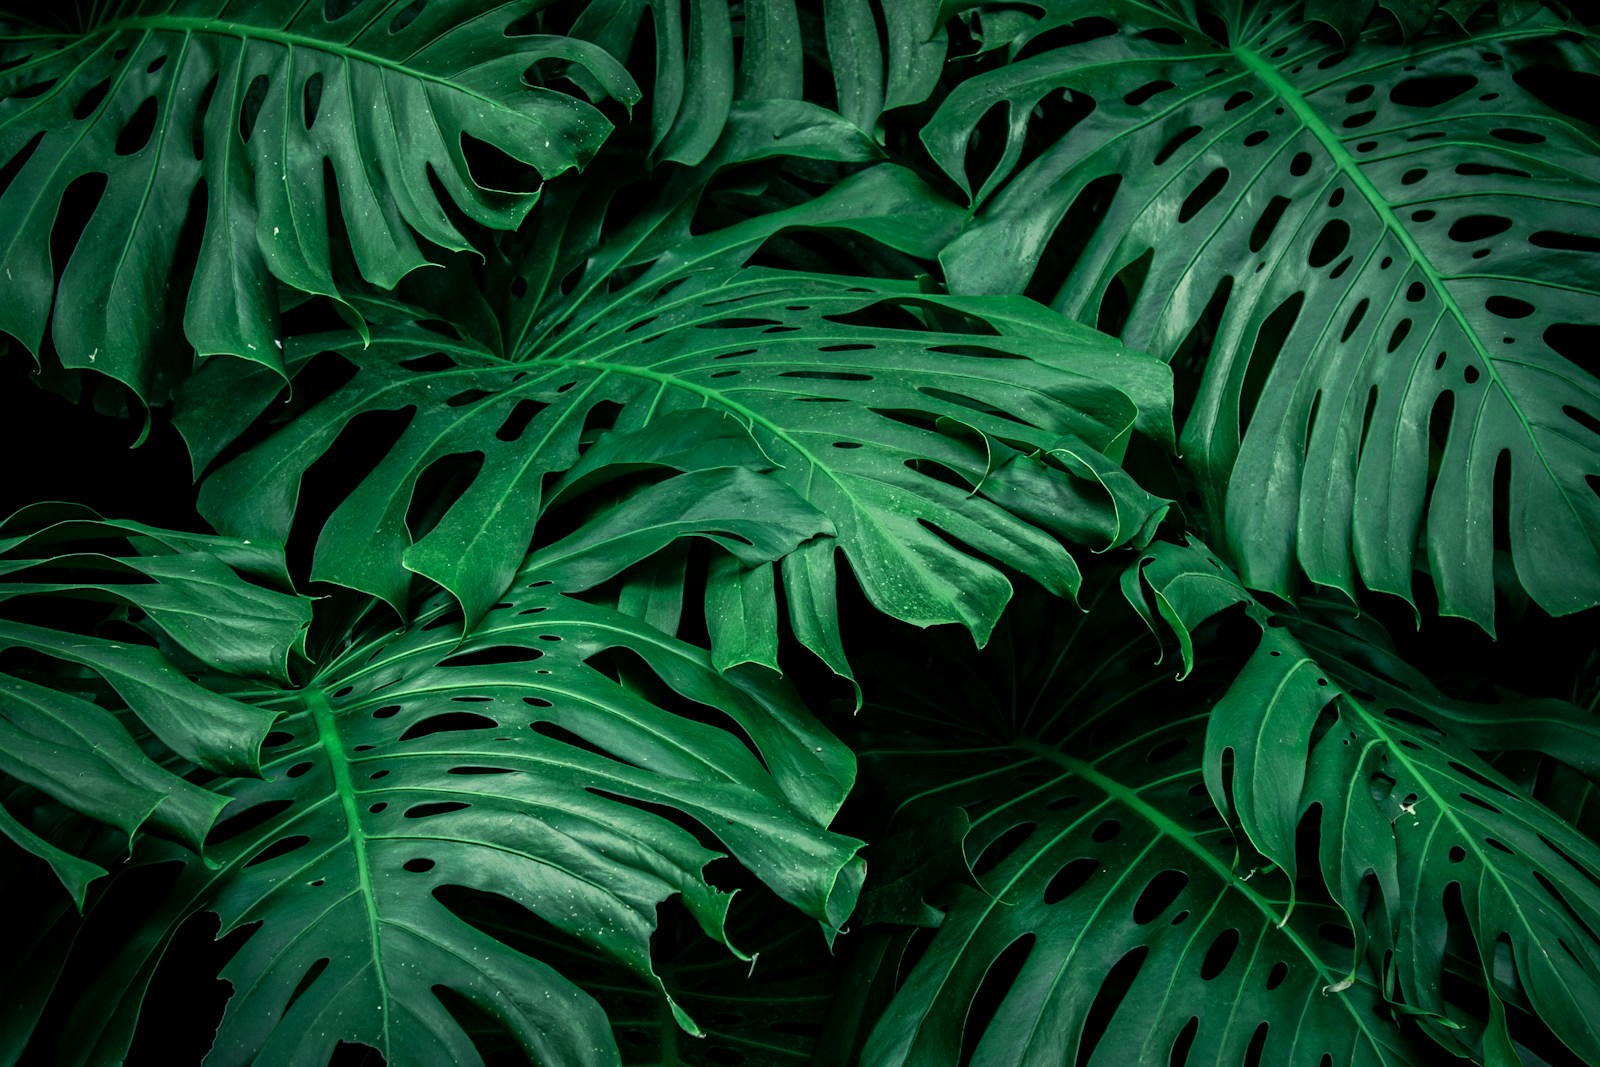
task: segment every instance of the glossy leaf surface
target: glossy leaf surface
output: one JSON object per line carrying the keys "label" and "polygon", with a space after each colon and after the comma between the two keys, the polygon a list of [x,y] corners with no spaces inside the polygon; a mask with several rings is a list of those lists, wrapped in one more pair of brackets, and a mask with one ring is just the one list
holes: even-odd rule
{"label": "glossy leaf surface", "polygon": [[[82,1063],[115,1055],[129,1038],[145,984],[177,922],[204,909],[222,916],[224,931],[260,923],[222,972],[235,990],[208,1062],[325,1063],[339,1039],[369,1044],[393,1063],[482,1062],[436,988],[450,989],[496,1019],[537,1062],[615,1063],[610,1031],[596,1003],[548,964],[513,949],[454,914],[477,894],[502,897],[656,988],[648,953],[657,904],[676,894],[705,933],[720,942],[730,895],[708,884],[702,869],[721,854],[701,842],[718,842],[781,897],[830,928],[848,916],[862,876],[856,841],[825,832],[853,778],[854,760],[780,684],[720,676],[703,653],[618,613],[566,597],[536,568],[523,573],[509,598],[464,640],[448,597],[398,632],[369,621],[302,691],[257,698],[281,715],[267,744],[262,781],[218,780],[209,788],[232,802],[209,847],[214,867],[174,848],[148,846],[136,859],[183,863],[177,883],[141,920],[146,934],[129,942],[91,984],[69,1033]],[[642,664],[657,691],[648,697],[613,680],[605,663],[619,657]],[[704,830],[698,835],[658,813],[680,811]],[[717,708],[712,722],[697,721],[689,707]]]}
{"label": "glossy leaf surface", "polygon": [[[481,143],[548,178],[589,160],[611,125],[588,104],[524,80],[524,72],[544,60],[570,60],[588,68],[607,94],[631,102],[638,92],[622,68],[592,45],[513,30],[536,5],[369,0],[348,4],[182,1],[123,4],[80,36],[17,33],[0,41],[10,62],[0,76],[0,156],[16,176],[0,196],[0,266],[8,278],[0,325],[38,355],[47,323],[64,366],[99,370],[153,401],[189,368],[160,350],[179,341],[167,328],[168,311],[181,311],[184,335],[201,356],[227,353],[281,371],[284,336],[273,291],[274,279],[305,292],[338,295],[329,214],[333,210],[362,277],[387,288],[427,261],[417,239],[451,250],[469,247],[440,199],[480,224],[512,229],[527,215],[538,194],[487,188],[473,175],[467,146]],[[51,243],[62,198],[70,191],[90,196],[90,218],[64,264],[52,263]],[[204,223],[198,249],[180,252],[185,219]],[[193,270],[192,282],[173,292],[168,278]]]}
{"label": "glossy leaf surface", "polygon": [[[1359,586],[1411,598],[1414,568],[1431,572],[1443,612],[1493,627],[1495,554],[1507,551],[1519,586],[1546,611],[1566,614],[1600,603],[1600,496],[1600,387],[1585,326],[1597,313],[1591,234],[1600,218],[1595,132],[1561,89],[1594,77],[1593,48],[1552,13],[1466,38],[1440,33],[1397,44],[1376,28],[1348,56],[1294,5],[1244,3],[1197,15],[1186,6],[1111,2],[1089,9],[1053,8],[1010,44],[1017,61],[957,86],[921,134],[933,157],[975,199],[976,219],[940,257],[957,292],[1029,292],[1072,316],[1119,333],[1127,344],[1198,369],[1180,442],[1214,532],[1250,587],[1288,593],[1300,573],[1354,597]],[[966,169],[975,128],[994,108],[1006,116],[1004,149],[986,176]],[[1065,92],[1076,110],[1052,125],[1034,115]]]}
{"label": "glossy leaf surface", "polygon": [[1036,631],[1019,631],[989,664],[931,667],[889,707],[868,707],[880,719],[863,754],[864,776],[888,785],[898,823],[954,805],[972,816],[965,848],[980,886],[925,884],[945,915],[939,925],[886,957],[872,982],[894,993],[863,1044],[862,1064],[1183,1063],[1239,1062],[1401,1064],[1429,1062],[1385,1016],[1380,978],[1365,962],[1353,968],[1347,930],[1337,909],[1325,903],[1292,904],[1290,881],[1259,861],[1238,862],[1232,834],[1207,797],[1201,757],[1209,690],[1144,672],[1126,624],[1107,626],[1108,602],[1067,642],[1065,627],[1046,627],[1054,639],[1041,648]]}
{"label": "glossy leaf surface", "polygon": [[[1562,700],[1523,701],[1484,705],[1449,699],[1396,657],[1382,628],[1330,605],[1313,605],[1264,629],[1261,643],[1209,717],[1205,769],[1210,794],[1266,857],[1295,874],[1297,827],[1308,811],[1318,811],[1322,878],[1364,937],[1371,932],[1374,953],[1392,962],[1404,1001],[1431,1018],[1424,1024],[1469,1055],[1486,1055],[1509,1041],[1498,1001],[1489,1033],[1463,1041],[1454,1031],[1473,1022],[1453,1017],[1444,994],[1447,938],[1457,915],[1471,934],[1485,982],[1525,990],[1533,1008],[1577,1055],[1592,1059],[1599,1048],[1593,1022],[1600,989],[1594,978],[1600,947],[1594,932],[1600,906],[1600,848],[1490,765],[1480,754],[1535,749],[1592,776],[1599,769],[1600,727]],[[1151,587],[1180,585],[1194,571],[1220,581],[1214,562],[1199,551],[1158,546]],[[1215,608],[1203,606],[1173,615],[1175,625],[1193,629]],[[1501,973],[1501,943],[1510,951],[1511,971]]]}
{"label": "glossy leaf surface", "polygon": [[[984,640],[1010,594],[1010,583],[978,552],[1029,574],[1066,596],[1077,587],[1077,568],[1057,537],[1071,520],[1020,519],[983,496],[985,474],[1006,440],[1042,453],[1070,435],[1087,454],[1118,454],[1136,426],[1159,438],[1168,433],[1169,375],[1164,367],[1022,299],[947,297],[884,281],[736,266],[775,231],[796,226],[836,227],[893,237],[898,213],[939,210],[927,187],[902,170],[874,167],[815,201],[684,242],[659,254],[636,280],[614,287],[591,269],[535,330],[542,339],[515,358],[501,357],[481,342],[443,338],[402,308],[376,334],[384,344],[363,350],[354,335],[303,339],[290,359],[331,348],[359,367],[347,384],[283,429],[212,475],[201,492],[201,509],[225,531],[287,534],[301,477],[351,421],[368,412],[414,411],[396,443],[323,529],[313,576],[401,601],[411,572],[431,577],[457,594],[472,619],[494,602],[539,521],[547,476],[575,468],[589,433],[647,435],[654,420],[708,409],[743,427],[746,442],[720,460],[704,448],[693,462],[759,464],[830,521],[838,545],[874,605],[918,626],[957,621]],[[810,542],[780,565],[793,625],[804,642],[844,672],[828,602],[837,583],[832,542]],[[1085,481],[1071,500],[1096,549],[1138,538],[1160,504],[1126,481],[1099,482],[1080,465]],[[417,537],[404,522],[413,488],[430,465],[463,455],[482,462],[432,530]],[[221,426],[198,413],[182,424],[198,457],[213,455],[239,426]],[[1072,485],[1077,475],[1038,464],[1006,472],[1012,486]],[[642,238],[632,234],[608,258],[617,266]],[[1139,514],[1133,523],[1095,519],[1100,511]],[[973,326],[940,329],[941,315]]]}
{"label": "glossy leaf surface", "polygon": [[[290,653],[302,651],[311,608],[305,599],[246,581],[287,584],[281,550],[229,539],[182,534],[127,522],[106,521],[86,507],[40,503],[0,521],[0,647],[12,665],[0,674],[0,771],[68,807],[121,830],[128,842],[145,829],[199,848],[226,801],[155,762],[121,719],[125,715],[184,758],[215,773],[258,774],[260,747],[276,716],[198,685],[185,670],[218,666],[246,676],[286,677]],[[0,811],[0,832],[26,851],[48,862],[81,907],[87,884],[105,872],[28,826],[25,810]],[[46,599],[64,610],[53,627],[28,621]],[[108,602],[112,611],[71,612],[83,600]],[[128,608],[144,616],[144,627],[128,625]]]}

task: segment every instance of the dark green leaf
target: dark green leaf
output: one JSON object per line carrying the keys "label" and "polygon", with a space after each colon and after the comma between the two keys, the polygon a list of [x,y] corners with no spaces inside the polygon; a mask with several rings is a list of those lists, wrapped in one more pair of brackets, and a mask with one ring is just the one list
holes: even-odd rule
{"label": "dark green leaf", "polygon": [[[409,0],[369,0],[342,14],[330,5],[262,1],[241,9],[215,0],[122,4],[80,37],[0,36],[9,64],[0,75],[0,161],[25,161],[0,199],[0,267],[7,275],[0,326],[39,354],[47,321],[64,365],[106,372],[148,399],[159,398],[158,346],[175,343],[164,331],[168,308],[183,307],[184,332],[200,355],[228,353],[281,371],[284,338],[272,292],[272,278],[306,292],[337,296],[323,167],[331,163],[345,233],[362,276],[387,288],[427,261],[416,237],[450,250],[470,247],[449,218],[429,174],[459,210],[485,226],[516,227],[539,194],[488,188],[471,173],[463,142],[472,137],[549,177],[588,161],[610,130],[608,121],[582,101],[525,82],[523,72],[544,59],[581,63],[611,95],[632,103],[639,96],[629,76],[603,52],[580,40],[506,33],[536,6],[525,0],[491,8],[441,0],[418,7]],[[55,287],[50,244],[62,195],[72,185],[104,177],[104,190]],[[185,218],[204,204],[205,224],[196,262],[177,260]],[[192,272],[188,293],[168,293],[169,278]],[[181,357],[164,368],[168,377],[188,372]]]}
{"label": "dark green leaf", "polygon": [[[718,673],[703,653],[613,611],[569,599],[536,570],[523,573],[505,602],[463,640],[452,625],[453,604],[444,598],[400,632],[368,626],[301,691],[266,698],[283,711],[261,781],[227,780],[212,786],[233,802],[207,865],[174,848],[147,847],[140,858],[184,864],[177,884],[89,988],[68,1032],[84,1063],[115,1056],[128,1038],[145,983],[178,921],[204,909],[219,913],[225,930],[261,923],[222,973],[235,989],[209,1062],[324,1064],[338,1040],[371,1044],[395,1065],[480,1062],[468,1038],[432,990],[447,986],[493,1017],[537,1063],[615,1063],[608,1025],[595,1002],[554,969],[453,916],[458,887],[504,898],[656,988],[648,953],[657,904],[677,894],[709,938],[726,943],[723,925],[730,897],[708,883],[702,869],[721,854],[701,842],[719,842],[779,895],[831,929],[845,921],[860,886],[859,842],[824,831],[854,778],[854,758],[778,683]],[[616,683],[602,667],[619,656],[640,661],[657,690],[652,699]],[[676,711],[685,701],[717,709],[715,726]],[[692,832],[659,812],[681,811],[704,831]]]}
{"label": "dark green leaf", "polygon": [[[1457,901],[1472,935],[1492,1001],[1491,1026],[1480,1049],[1467,1042],[1462,1054],[1489,1055],[1488,1046],[1508,1041],[1494,986],[1500,943],[1509,945],[1515,978],[1539,1017],[1580,1057],[1600,1056],[1594,1011],[1600,992],[1600,848],[1485,763],[1477,753],[1529,749],[1566,760],[1592,774],[1600,770],[1600,722],[1555,699],[1481,706],[1448,699],[1394,657],[1382,629],[1326,606],[1264,628],[1261,643],[1209,718],[1205,775],[1212,799],[1240,823],[1257,850],[1294,876],[1297,825],[1309,809],[1320,808],[1322,876],[1360,935],[1372,933],[1376,952],[1390,953],[1403,999],[1448,1041],[1460,1041],[1451,1028],[1472,1025],[1446,1002],[1442,984],[1450,911]],[[1154,551],[1168,573],[1184,567],[1215,582],[1213,563],[1196,552],[1162,544]],[[1382,904],[1365,905],[1366,878],[1374,878]]]}
{"label": "dark green leaf", "polygon": [[928,669],[899,675],[892,698],[865,711],[876,739],[863,752],[863,775],[889,789],[897,826],[954,805],[972,818],[965,849],[981,886],[943,885],[944,920],[903,950],[866,963],[893,995],[865,1041],[861,1064],[1168,1063],[1366,1064],[1429,1063],[1385,1014],[1380,978],[1366,963],[1353,970],[1340,911],[1329,904],[1302,900],[1292,913],[1290,881],[1260,862],[1239,864],[1233,835],[1207,799],[1201,759],[1208,689],[1149,675],[1130,653],[1131,615],[1097,605],[1074,637],[1039,613],[1026,615],[976,663],[945,665],[933,651]]}
{"label": "dark green leaf", "polygon": [[[1296,5],[1222,5],[1225,25],[1202,21],[1224,44],[1174,8],[1114,0],[1099,7],[1113,31],[1028,57],[957,85],[922,134],[935,160],[975,198],[977,218],[941,257],[956,292],[1032,292],[1071,316],[1119,331],[1128,345],[1171,359],[1212,327],[1196,325],[1221,309],[1180,442],[1213,527],[1249,586],[1289,594],[1298,571],[1354,597],[1358,578],[1371,589],[1411,598],[1413,568],[1427,566],[1444,612],[1493,628],[1495,553],[1507,550],[1518,583],[1545,611],[1564,615],[1600,602],[1600,501],[1590,483],[1600,471],[1600,392],[1584,331],[1599,307],[1589,235],[1600,222],[1594,131],[1553,87],[1595,74],[1589,39],[1551,16],[1469,38],[1431,36],[1403,46],[1370,35],[1347,57],[1299,17]],[[1003,153],[987,176],[968,175],[967,158],[979,120],[997,106],[1010,117]],[[1037,106],[1065,90],[1094,110],[1066,132],[1032,117]],[[1081,15],[1077,7],[1054,11],[1012,44],[1015,51]],[[1029,137],[1049,145],[1019,170]]]}
{"label": "dark green leaf", "polygon": [[[458,596],[471,620],[494,603],[534,532],[545,475],[576,468],[587,422],[604,416],[623,434],[644,434],[656,418],[709,407],[744,425],[777,480],[827,517],[858,582],[881,611],[922,626],[958,621],[983,641],[1011,592],[1008,579],[971,549],[1030,574],[1063,596],[1077,588],[1077,568],[1055,537],[973,493],[988,469],[985,454],[965,433],[940,433],[939,418],[1034,451],[1052,450],[1069,434],[1084,449],[1118,453],[1134,426],[1165,437],[1170,379],[1164,367],[1020,298],[946,297],[899,283],[733,266],[776,230],[796,226],[842,227],[898,241],[909,212],[939,213],[938,203],[921,183],[896,167],[871,169],[809,203],[679,243],[613,294],[585,275],[570,301],[557,303],[527,353],[509,361],[470,342],[453,342],[421,327],[415,311],[379,328],[382,348],[361,349],[355,337],[307,339],[305,352],[332,347],[361,368],[353,380],[303,417],[215,473],[202,489],[201,507],[222,529],[251,536],[286,535],[301,476],[352,418],[364,412],[415,409],[411,422],[371,475],[334,513],[319,542],[314,576],[403,602],[411,571],[435,579]],[[837,578],[831,542],[803,548],[782,563],[792,624],[803,641],[844,673],[829,602]],[[430,532],[414,539],[403,522],[416,480],[437,460],[481,453],[483,466]],[[1115,521],[1080,521],[1125,540],[1139,533],[1154,504],[1107,469],[1085,508],[1112,507]],[[220,450],[204,421],[181,422],[202,456]],[[924,324],[939,313],[981,324],[984,332],[957,333]]]}

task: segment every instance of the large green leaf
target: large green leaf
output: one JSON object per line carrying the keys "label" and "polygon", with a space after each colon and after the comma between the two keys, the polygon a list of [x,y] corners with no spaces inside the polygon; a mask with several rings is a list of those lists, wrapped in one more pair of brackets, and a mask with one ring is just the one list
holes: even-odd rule
{"label": "large green leaf", "polygon": [[1404,1064],[1429,1062],[1385,1011],[1380,978],[1366,961],[1352,962],[1348,931],[1337,907],[1304,899],[1291,911],[1292,883],[1258,858],[1241,858],[1232,834],[1207,797],[1201,755],[1207,710],[1216,686],[1147,671],[1129,614],[1107,602],[1064,627],[1039,614],[1020,616],[979,662],[960,662],[936,645],[923,663],[900,664],[889,699],[863,712],[871,737],[862,750],[864,783],[884,789],[896,824],[915,834],[957,807],[972,819],[965,846],[980,883],[926,881],[923,894],[945,913],[937,926],[865,960],[874,980],[846,987],[850,1000],[889,1000],[876,1019],[870,1011],[861,1065],[1140,1063]]}
{"label": "large green leaf", "polygon": [[[705,1031],[697,1037],[685,1033],[655,986],[619,972],[603,954],[547,927],[534,929],[502,902],[477,902],[467,918],[529,954],[553,964],[599,1002],[607,1014],[625,1067],[778,1067],[825,1061],[811,1058],[830,1004],[839,962],[812,922],[766,897],[758,900],[740,896],[730,913],[726,933],[749,958],[741,958],[706,936],[681,910],[665,917],[656,935],[654,966],[669,994]],[[500,1048],[514,1047],[503,1032],[486,1026],[473,1035],[486,1045],[495,1038]]]}
{"label": "large green leaf", "polygon": [[937,24],[937,6],[913,0],[829,0],[817,11],[790,0],[732,4],[724,0],[697,0],[689,4],[656,0],[599,0],[585,4],[569,33],[601,46],[620,61],[626,61],[637,46],[647,13],[654,38],[655,71],[650,87],[650,152],[652,159],[698,165],[711,153],[731,114],[739,105],[762,101],[799,101],[805,98],[804,61],[825,61],[831,70],[838,115],[859,130],[872,135],[884,110],[923,102],[934,89],[946,58],[946,33]]}
{"label": "large green leaf", "polygon": [[[934,160],[975,197],[976,218],[941,257],[955,292],[1031,292],[1069,315],[1117,330],[1130,346],[1201,368],[1180,441],[1214,533],[1251,587],[1287,593],[1303,573],[1353,596],[1359,584],[1410,599],[1414,567],[1430,570],[1443,612],[1493,627],[1496,555],[1506,550],[1517,583],[1547,612],[1565,614],[1600,603],[1600,399],[1589,328],[1598,307],[1593,258],[1600,208],[1595,129],[1563,112],[1596,76],[1592,39],[1549,15],[1467,38],[1434,34],[1400,45],[1374,30],[1346,55],[1293,4],[1054,4],[1010,45],[1015,61],[957,85],[922,132]],[[986,174],[967,166],[980,120],[999,109],[1006,135]]]}
{"label": "large green leaf", "polygon": [[[524,32],[532,0],[493,4],[375,0],[344,4],[261,2],[242,7],[213,0],[124,3],[80,36],[18,32],[0,40],[7,66],[0,74],[0,154],[13,178],[0,192],[0,266],[6,278],[0,326],[39,354],[47,322],[63,364],[110,374],[147,398],[159,397],[158,360],[168,376],[186,373],[186,354],[164,330],[170,309],[183,308],[184,333],[200,355],[228,353],[280,370],[284,337],[271,287],[274,278],[305,292],[338,295],[328,203],[336,191],[340,229],[363,277],[387,288],[427,261],[417,238],[446,249],[468,248],[440,196],[479,224],[511,229],[524,219],[539,194],[488,188],[469,169],[468,145],[480,141],[549,177],[588,161],[610,130],[610,123],[584,102],[526,81],[523,73],[544,60],[580,63],[608,94],[632,103],[639,92],[615,60],[585,42]],[[72,187],[101,190],[57,283],[50,245],[63,198]],[[199,252],[181,251],[185,219],[204,204]],[[164,345],[184,358],[162,357]]]}
{"label": "large green leaf", "polygon": [[[301,652],[311,612],[307,600],[254,583],[287,584],[281,550],[245,541],[175,533],[125,521],[107,521],[85,507],[41,503],[0,520],[0,649],[9,659],[0,676],[0,773],[92,818],[117,827],[130,839],[147,828],[198,848],[226,801],[155,762],[130,732],[125,717],[146,728],[168,749],[208,771],[239,775],[259,774],[259,751],[275,715],[200,686],[184,671],[211,668],[286,680],[290,654]],[[0,834],[49,863],[81,907],[88,883],[104,872],[30,826],[23,810],[0,811]],[[73,613],[73,601],[107,601],[112,612]],[[144,615],[143,627],[127,626],[130,608]],[[120,623],[120,632],[97,632],[107,620]],[[54,614],[40,603],[56,600]]]}
{"label": "large green leaf", "polygon": [[[135,908],[136,930],[88,983],[63,1034],[64,1062],[107,1063],[127,1048],[148,982],[180,923],[203,910],[220,915],[224,932],[259,924],[222,972],[235,989],[208,1063],[324,1064],[340,1040],[375,1046],[393,1065],[481,1062],[440,986],[492,1016],[537,1063],[614,1063],[617,1055],[604,1015],[594,1001],[547,963],[516,950],[457,915],[474,893],[501,897],[659,990],[649,959],[657,905],[678,895],[706,935],[722,943],[730,894],[713,887],[704,872],[718,841],[755,877],[831,932],[847,918],[862,878],[857,842],[825,831],[854,779],[854,759],[778,681],[718,673],[705,653],[619,613],[563,595],[566,566],[534,562],[486,619],[462,639],[457,607],[443,595],[398,631],[371,612],[301,690],[257,690],[248,698],[279,716],[265,749],[262,780],[218,778],[207,787],[232,803],[208,843],[206,863],[182,848],[145,842],[121,879],[148,862],[182,864],[172,890]],[[748,500],[744,515],[725,519],[755,524],[768,507]],[[628,686],[613,677],[627,663],[644,668]],[[618,569],[636,553],[622,545],[609,557]],[[118,901],[116,881],[103,900]]]}
{"label": "large green leaf", "polygon": [[[1076,590],[1079,572],[1058,539],[1077,530],[1097,549],[1147,536],[1163,505],[1118,477],[1113,463],[1135,426],[1164,437],[1171,379],[1163,366],[1022,298],[943,297],[904,283],[738,266],[778,229],[836,226],[913,247],[928,238],[915,227],[948,211],[921,182],[899,168],[877,166],[804,204],[697,237],[686,234],[675,209],[648,216],[588,260],[569,297],[550,284],[547,313],[530,313],[523,344],[502,357],[488,342],[444,337],[425,326],[424,312],[395,307],[366,349],[352,333],[291,341],[290,367],[304,367],[314,353],[333,350],[359,368],[344,386],[206,479],[200,509],[221,529],[244,536],[287,535],[302,476],[352,420],[366,412],[413,411],[397,442],[331,518],[319,540],[313,575],[402,602],[412,572],[433,578],[457,595],[472,620],[493,604],[528,544],[543,507],[547,477],[573,468],[598,429],[625,436],[613,453],[658,452],[675,437],[650,429],[656,421],[706,409],[743,429],[713,431],[729,443],[697,450],[695,464],[758,464],[831,521],[838,541],[810,541],[780,565],[792,623],[799,637],[843,673],[835,607],[836,543],[874,606],[915,625],[960,622],[983,641],[1010,594],[1010,582],[980,554],[1026,572],[1065,596]],[[260,408],[274,395],[224,366],[221,377],[198,376],[179,422],[202,464],[243,429],[235,406],[220,410],[206,398],[254,391]],[[404,520],[419,479],[434,464],[460,455],[482,458],[434,527],[418,536]],[[770,633],[778,623],[773,581],[717,569],[712,596],[745,605],[747,627]],[[1017,517],[983,495],[987,473],[1008,450],[1016,455],[994,484],[1015,495],[1056,493],[1062,515]],[[549,273],[554,253],[536,244],[532,267]],[[1027,455],[1083,453],[1057,465]]]}
{"label": "large green leaf", "polygon": [[[1509,1042],[1497,987],[1526,1002],[1565,1044],[1586,1061],[1600,1057],[1600,980],[1600,848],[1480,757],[1479,753],[1535,750],[1592,776],[1600,773],[1600,723],[1558,699],[1482,705],[1448,699],[1396,657],[1381,626],[1316,604],[1263,628],[1262,641],[1212,714],[1207,731],[1205,774],[1212,799],[1239,823],[1264,856],[1294,875],[1298,825],[1309,810],[1319,809],[1322,876],[1360,934],[1371,932],[1375,952],[1394,966],[1400,995],[1443,1040],[1461,1044],[1461,1053],[1492,1058]],[[1205,603],[1191,594],[1197,577],[1208,586],[1233,579],[1204,550],[1162,544],[1148,557],[1143,580],[1176,607],[1168,617],[1175,628],[1190,629],[1215,610],[1223,597]],[[1445,998],[1446,946],[1456,914],[1463,915],[1491,1000],[1490,1030],[1464,1042],[1454,1031],[1472,1022]],[[1264,623],[1268,616],[1234,583],[1250,610]],[[1511,971],[1502,971],[1501,944],[1509,946]],[[1366,901],[1369,876],[1382,905]]]}

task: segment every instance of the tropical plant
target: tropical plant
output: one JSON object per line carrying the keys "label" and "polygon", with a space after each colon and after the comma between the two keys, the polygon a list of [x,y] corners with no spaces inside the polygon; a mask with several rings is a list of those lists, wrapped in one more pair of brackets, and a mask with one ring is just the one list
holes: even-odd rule
{"label": "tropical plant", "polygon": [[110,0],[63,7],[0,3],[0,327],[12,463],[0,538],[0,887],[15,933],[0,970],[0,1063],[873,1065],[1600,1063],[1600,651],[1590,630],[1600,598],[1600,288],[1600,36],[1556,2],[1245,0],[828,1]]}

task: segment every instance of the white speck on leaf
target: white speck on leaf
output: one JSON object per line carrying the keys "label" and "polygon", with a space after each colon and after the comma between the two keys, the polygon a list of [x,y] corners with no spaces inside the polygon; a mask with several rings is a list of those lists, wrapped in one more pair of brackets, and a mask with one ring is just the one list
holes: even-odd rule
{"label": "white speck on leaf", "polygon": [[88,358],[90,363],[94,363],[96,359],[98,351],[98,347],[96,347],[90,354]]}

